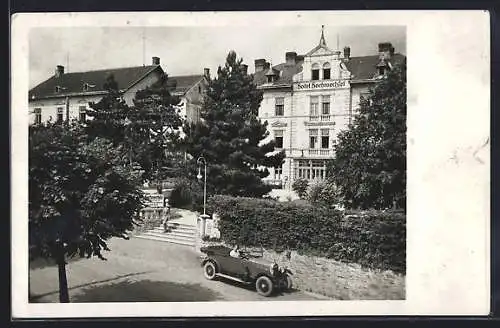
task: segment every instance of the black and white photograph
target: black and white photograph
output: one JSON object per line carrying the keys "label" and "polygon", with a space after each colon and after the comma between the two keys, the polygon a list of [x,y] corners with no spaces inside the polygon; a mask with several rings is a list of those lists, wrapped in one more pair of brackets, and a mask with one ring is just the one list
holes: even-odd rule
{"label": "black and white photograph", "polygon": [[[93,303],[97,308],[116,303],[135,307],[162,302],[186,311],[190,305],[245,303],[247,308],[279,307],[291,316],[289,305],[323,308],[351,301],[374,301],[384,313],[403,311],[409,298],[409,251],[431,245],[408,240],[424,228],[409,224],[409,214],[415,219],[415,200],[422,197],[423,188],[412,194],[409,169],[426,154],[410,155],[409,147],[421,148],[421,138],[411,132],[409,101],[419,102],[410,89],[408,63],[422,64],[422,50],[412,54],[408,22],[387,19],[369,24],[361,19],[336,21],[335,11],[301,22],[301,14],[283,24],[235,24],[229,14],[212,18],[226,19],[226,24],[210,24],[208,14],[191,24],[157,24],[113,15],[108,25],[81,12],[83,24],[56,14],[65,23],[53,24],[44,16],[25,32],[23,89],[25,109],[15,108],[23,123],[25,209],[21,218],[25,247],[25,295],[17,296],[38,309],[60,303]],[[471,152],[484,171],[490,135],[486,129]],[[484,217],[476,211],[479,224],[474,237],[486,236]],[[470,149],[454,148],[455,163],[467,164],[462,154]],[[419,215],[433,216],[418,205]],[[256,23],[259,13],[247,13]],[[442,292],[450,293],[450,286],[443,286]],[[428,62],[443,60],[429,57]]]}

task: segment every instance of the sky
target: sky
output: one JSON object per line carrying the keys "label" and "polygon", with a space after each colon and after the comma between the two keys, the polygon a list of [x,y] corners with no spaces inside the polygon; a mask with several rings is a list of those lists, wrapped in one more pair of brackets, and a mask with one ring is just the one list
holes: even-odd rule
{"label": "sky", "polygon": [[[249,72],[254,73],[254,59],[263,58],[275,65],[285,61],[285,51],[296,51],[299,55],[306,53],[318,44],[321,33],[321,25],[316,26],[283,26],[277,27],[265,26],[245,27],[241,26],[225,27],[118,27],[38,27],[31,30],[29,36],[29,65],[30,75],[29,88],[33,87],[52,76],[57,65],[64,65],[66,72],[72,72],[135,66],[150,65],[153,56],[159,57],[162,68],[171,76],[197,74],[202,74],[205,67],[210,69],[211,74],[216,72],[218,66],[223,65],[229,51],[234,50],[249,67]],[[345,46],[351,46],[351,56],[376,55],[378,42],[391,42],[397,53],[406,54],[406,30],[404,26],[324,26],[325,41],[331,50],[337,49],[337,39],[340,51]]]}

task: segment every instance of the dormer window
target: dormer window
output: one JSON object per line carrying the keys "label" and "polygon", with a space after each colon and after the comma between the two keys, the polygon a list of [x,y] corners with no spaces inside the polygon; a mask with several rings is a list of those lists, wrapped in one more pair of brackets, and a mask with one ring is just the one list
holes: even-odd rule
{"label": "dormer window", "polygon": [[331,72],[330,63],[325,63],[323,66],[323,78],[324,80],[328,80],[331,79]]}
{"label": "dormer window", "polygon": [[314,80],[319,80],[319,77],[320,69],[319,65],[315,63],[315,64],[312,65],[311,75],[311,79]]}
{"label": "dormer window", "polygon": [[88,91],[89,87],[88,83],[84,83],[83,86],[83,91]]}
{"label": "dormer window", "polygon": [[273,81],[273,75],[269,75],[268,77],[267,75],[267,81],[268,83],[272,83]]}
{"label": "dormer window", "polygon": [[60,86],[56,86],[55,89],[55,93],[60,93],[62,89]]}

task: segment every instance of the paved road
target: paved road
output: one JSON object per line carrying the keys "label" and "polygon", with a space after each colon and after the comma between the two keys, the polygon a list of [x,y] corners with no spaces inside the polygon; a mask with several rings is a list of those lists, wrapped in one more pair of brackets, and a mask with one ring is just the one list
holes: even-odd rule
{"label": "paved road", "polygon": [[[172,301],[176,302],[185,301],[211,301],[306,300],[322,299],[309,294],[297,291],[267,298],[261,296],[251,289],[232,282],[216,281],[208,281],[203,276],[197,255],[192,248],[184,246],[155,241],[132,238],[130,240],[112,239],[109,244],[111,251],[104,254],[109,260],[103,261],[96,258],[75,260],[70,262],[67,267],[67,273],[70,297],[71,302],[145,302],[150,301],[165,302]],[[31,302],[58,302],[58,281],[57,266],[48,265],[43,267],[31,268],[30,273]]]}

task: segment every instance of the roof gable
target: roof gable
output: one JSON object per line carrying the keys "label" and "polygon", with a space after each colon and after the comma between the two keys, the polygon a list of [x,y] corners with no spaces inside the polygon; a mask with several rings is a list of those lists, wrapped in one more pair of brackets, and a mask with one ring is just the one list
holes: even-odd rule
{"label": "roof gable", "polygon": [[330,56],[335,54],[335,52],[330,49],[325,45],[320,44],[314,48],[305,55],[305,57],[322,56]]}
{"label": "roof gable", "polygon": [[170,92],[174,94],[182,94],[186,93],[190,89],[204,79],[204,75],[188,75],[184,76],[168,76],[168,83],[170,87]]}

